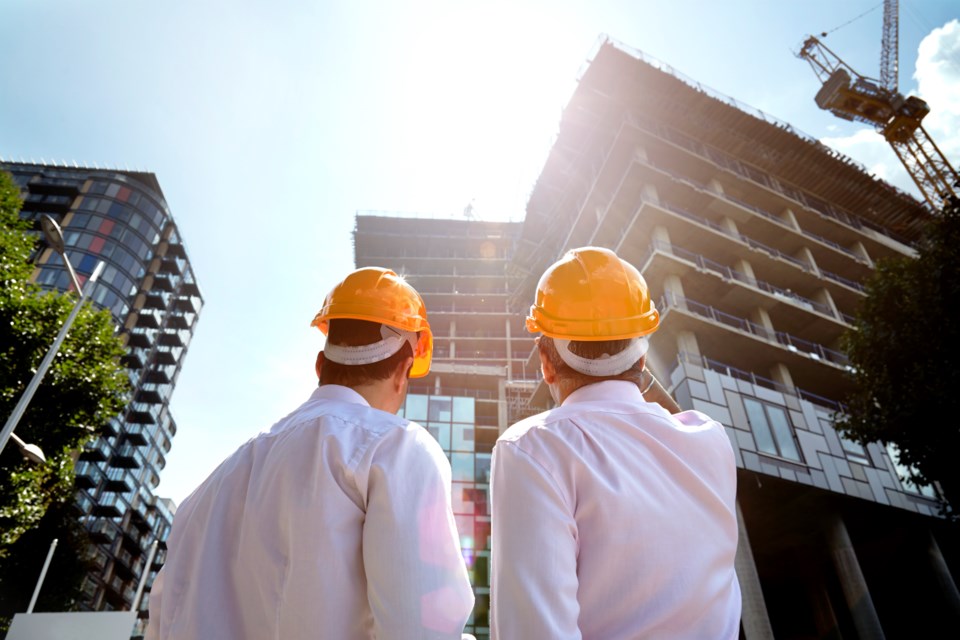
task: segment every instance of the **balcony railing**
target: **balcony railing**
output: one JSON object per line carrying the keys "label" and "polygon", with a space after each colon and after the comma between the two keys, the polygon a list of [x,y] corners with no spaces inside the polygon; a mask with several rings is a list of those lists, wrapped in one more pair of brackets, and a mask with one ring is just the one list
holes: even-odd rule
{"label": "balcony railing", "polygon": [[802,353],[815,360],[821,360],[842,368],[849,367],[849,358],[843,353],[784,332],[771,330],[744,318],[723,312],[715,308],[675,294],[669,293],[660,300],[662,310],[667,310],[671,308],[679,309],[724,325],[740,332],[780,346],[794,353]]}
{"label": "balcony railing", "polygon": [[678,361],[699,365],[707,369],[775,391],[803,399],[838,412],[845,412],[847,408],[844,404],[799,388],[788,386],[776,381],[716,360],[680,351],[678,355]]}
{"label": "balcony railing", "polygon": [[654,241],[646,255],[639,262],[643,265],[656,250],[679,257],[695,264],[698,269],[711,272],[725,279],[737,281],[775,296],[788,299],[796,304],[836,319],[847,321],[850,316],[834,311],[829,305],[801,296],[790,290],[781,288],[764,281],[749,277],[744,273],[673,244],[661,241]]}

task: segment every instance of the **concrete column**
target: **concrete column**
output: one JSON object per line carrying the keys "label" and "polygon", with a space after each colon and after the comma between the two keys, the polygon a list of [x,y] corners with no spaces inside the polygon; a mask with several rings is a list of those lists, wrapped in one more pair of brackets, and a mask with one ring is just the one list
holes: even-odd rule
{"label": "concrete column", "polygon": [[653,229],[651,235],[651,240],[654,246],[654,248],[666,252],[672,253],[671,244],[669,233],[666,228],[661,225],[656,225]]}
{"label": "concrete column", "polygon": [[809,265],[813,273],[819,275],[820,273],[819,269],[812,253],[808,247],[802,247],[793,257],[798,259]]}
{"label": "concrete column", "polygon": [[450,352],[449,356],[451,359],[456,358],[456,344],[455,340],[456,336],[456,321],[451,319],[450,330]]}
{"label": "concrete column", "polygon": [[734,265],[734,269],[750,280],[753,284],[757,280],[751,264],[747,261],[741,258],[742,259],[737,259]]}
{"label": "concrete column", "polygon": [[512,381],[512,346],[511,333],[510,318],[508,317],[504,318],[505,330],[505,342],[507,363],[506,368],[506,377],[507,381]]}
{"label": "concrete column", "polygon": [[735,567],[741,591],[742,604],[741,624],[745,640],[773,640],[774,637],[765,602],[760,581],[741,508],[738,500],[736,504],[738,527],[738,543],[735,561]]}
{"label": "concrete column", "polygon": [[781,384],[790,389],[796,388],[795,386],[788,368],[784,363],[777,363],[770,370],[771,379]]}
{"label": "concrete column", "polygon": [[856,254],[864,260],[872,267],[874,266],[874,262],[871,258],[864,244],[860,241],[856,241],[850,247]]}
{"label": "concrete column", "polygon": [[933,569],[939,590],[943,595],[947,609],[955,624],[960,621],[960,592],[943,557],[935,537],[930,532],[927,552]]}
{"label": "concrete column", "polygon": [[830,554],[858,635],[859,640],[881,640],[885,638],[880,622],[846,527],[841,517],[833,516],[827,523],[827,535]]}
{"label": "concrete column", "polygon": [[834,609],[825,585],[821,579],[819,582],[810,581],[808,591],[813,607],[813,614],[819,640],[843,640]]}
{"label": "concrete column", "polygon": [[708,189],[712,192],[719,195],[724,195],[724,189],[722,185],[716,178],[708,180],[710,181],[707,184]]}
{"label": "concrete column", "polygon": [[655,186],[651,184],[647,183],[643,185],[641,193],[643,200],[650,202],[654,204],[659,204],[660,200],[658,192]]}
{"label": "concrete column", "polygon": [[828,290],[824,288],[819,289],[813,297],[816,301],[826,305],[830,308],[832,315],[836,318],[840,319],[842,316],[832,296]]}
{"label": "concrete column", "polygon": [[663,283],[664,291],[668,304],[682,308],[685,308],[685,298],[680,277],[674,274],[670,274],[665,277]]}
{"label": "concrete column", "polygon": [[752,322],[760,326],[764,329],[769,332],[769,339],[773,339],[773,335],[775,334],[775,328],[767,310],[756,306],[751,314],[750,318]]}
{"label": "concrete column", "polygon": [[690,357],[694,358],[699,365],[701,361],[701,351],[699,347],[697,338],[695,334],[689,331],[681,331],[677,337],[677,345],[679,353],[683,353]]}
{"label": "concrete column", "polygon": [[720,225],[727,233],[727,234],[735,237],[739,237],[739,232],[738,227],[735,221],[729,217],[725,217],[721,220]]}
{"label": "concrete column", "polygon": [[786,207],[780,214],[779,218],[784,222],[788,224],[793,228],[800,231],[800,226],[792,209]]}

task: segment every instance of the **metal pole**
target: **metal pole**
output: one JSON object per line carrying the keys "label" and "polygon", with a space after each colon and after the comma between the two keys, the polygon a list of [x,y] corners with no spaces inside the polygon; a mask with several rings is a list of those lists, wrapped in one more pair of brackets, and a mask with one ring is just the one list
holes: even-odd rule
{"label": "metal pole", "polygon": [[152,561],[158,546],[158,540],[154,540],[151,546],[143,573],[134,598],[132,608],[131,610],[136,611],[139,609],[139,604],[145,584],[150,572]]}
{"label": "metal pole", "polygon": [[33,610],[46,574],[48,570],[53,554],[58,542],[58,539],[53,539],[41,572],[26,613],[30,614]]}
{"label": "metal pole", "polygon": [[64,340],[67,333],[87,298],[91,292],[95,283],[104,267],[105,263],[101,261],[97,265],[87,282],[80,297],[57,336],[7,421],[0,436],[0,453],[4,449],[11,435],[33,396]]}

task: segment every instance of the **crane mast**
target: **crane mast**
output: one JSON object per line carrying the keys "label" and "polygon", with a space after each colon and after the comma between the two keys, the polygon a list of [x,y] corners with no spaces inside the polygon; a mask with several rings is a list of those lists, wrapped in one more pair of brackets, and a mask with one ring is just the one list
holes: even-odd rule
{"label": "crane mast", "polygon": [[936,211],[941,211],[948,199],[956,199],[960,193],[960,177],[921,124],[930,109],[926,102],[916,96],[903,96],[897,89],[898,64],[897,59],[898,35],[898,0],[886,0],[884,7],[883,43],[881,58],[881,80],[876,80],[859,74],[814,36],[808,36],[798,55],[809,63],[822,85],[814,98],[818,106],[842,119],[870,124],[884,136],[908,172],[929,205]]}
{"label": "crane mast", "polygon": [[898,88],[898,0],[886,0],[884,5],[882,43],[881,52],[880,77],[881,85],[889,91],[896,92]]}

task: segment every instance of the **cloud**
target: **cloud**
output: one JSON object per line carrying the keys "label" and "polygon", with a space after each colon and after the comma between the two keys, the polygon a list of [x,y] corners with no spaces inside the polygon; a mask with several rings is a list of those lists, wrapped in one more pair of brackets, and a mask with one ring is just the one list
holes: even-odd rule
{"label": "cloud", "polygon": [[[917,94],[929,104],[931,110],[923,122],[924,128],[955,169],[960,165],[960,21],[955,19],[929,33],[919,44],[915,71],[913,77],[917,83]],[[848,136],[822,138],[821,142],[860,162],[874,175],[920,198],[920,194],[906,170],[883,137],[874,130],[864,128]]]}
{"label": "cloud", "polygon": [[924,127],[956,170],[960,161],[960,21],[955,19],[932,31],[919,45],[916,70],[913,76],[918,85],[918,93],[931,107],[930,114],[924,119]]}

